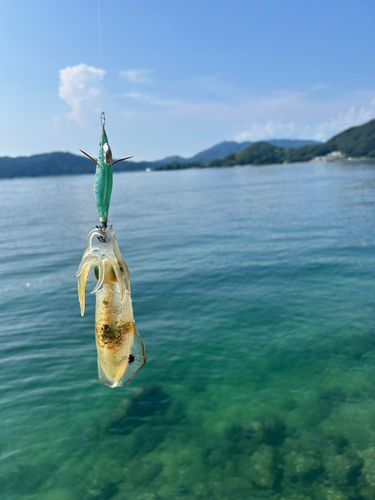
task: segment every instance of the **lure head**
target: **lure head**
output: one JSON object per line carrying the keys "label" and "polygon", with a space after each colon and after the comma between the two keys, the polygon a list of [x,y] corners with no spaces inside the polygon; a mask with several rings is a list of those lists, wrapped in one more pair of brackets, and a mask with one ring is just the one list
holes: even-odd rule
{"label": "lure head", "polygon": [[106,165],[112,165],[113,162],[111,149],[109,145],[107,136],[103,126],[101,134],[100,145],[103,149],[103,151],[104,161]]}

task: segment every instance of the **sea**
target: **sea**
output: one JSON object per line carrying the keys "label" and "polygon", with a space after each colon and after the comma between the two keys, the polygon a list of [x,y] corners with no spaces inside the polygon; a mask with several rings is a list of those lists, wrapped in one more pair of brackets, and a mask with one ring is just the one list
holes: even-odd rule
{"label": "sea", "polygon": [[96,285],[93,275],[88,285],[85,317],[80,316],[75,273],[86,247],[86,236],[98,221],[92,192],[93,175],[0,180],[1,239],[0,244],[0,500],[375,500],[375,162],[357,161],[157,172],[115,173],[110,216],[123,256],[129,268],[136,325],[145,345],[147,363],[127,386],[111,389],[98,381],[94,326],[95,297],[88,292]]}

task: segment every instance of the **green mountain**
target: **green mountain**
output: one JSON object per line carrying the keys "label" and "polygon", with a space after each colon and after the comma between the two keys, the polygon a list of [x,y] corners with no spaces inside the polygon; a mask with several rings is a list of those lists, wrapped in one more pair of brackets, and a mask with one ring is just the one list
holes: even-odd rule
{"label": "green mountain", "polygon": [[264,141],[275,146],[285,148],[294,148],[292,149],[300,148],[304,146],[308,146],[321,144],[321,142],[319,141],[308,140],[292,139],[274,139],[270,140]]}
{"label": "green mountain", "polygon": [[325,143],[315,146],[302,148],[290,152],[290,161],[308,161],[317,156],[322,156],[334,151],[339,151],[344,154],[351,157],[360,157],[375,158],[375,119],[360,126],[352,127],[333,137]]}
{"label": "green mountain", "polygon": [[[0,158],[0,178],[27,177],[62,175],[91,174],[95,172],[95,167],[87,157],[83,156],[74,155],[70,153],[54,152],[55,153],[40,154],[27,157],[16,157],[18,158],[4,157]],[[199,153],[191,158],[183,158],[179,156],[173,156],[152,162],[136,162],[128,161],[116,164],[115,172],[119,172],[124,171],[128,172],[133,171],[151,170],[168,165],[167,169],[184,168],[191,168],[196,166],[200,166],[202,162],[208,162],[215,159],[221,159],[232,153],[243,150],[253,143],[249,142],[239,143],[232,141],[225,141]],[[287,142],[294,143],[297,141],[283,140],[275,140],[275,142]]]}
{"label": "green mountain", "polygon": [[[183,158],[178,156],[170,157],[160,160],[154,162],[156,168],[157,167],[176,162],[179,163],[191,163],[191,164],[208,162],[210,161],[223,159],[229,155],[236,153],[245,149],[254,143],[253,142],[247,141],[243,142],[229,141],[224,141],[212,147],[200,152],[189,158]],[[316,141],[308,140],[286,139],[274,139],[266,141],[270,144],[284,148],[299,148],[308,145],[317,145],[322,143]]]}
{"label": "green mountain", "polygon": [[[212,147],[202,151],[198,153],[192,157],[188,158],[184,158],[179,156],[174,156],[165,158],[154,162],[154,168],[161,167],[168,164],[169,165],[176,163],[181,164],[198,164],[209,161],[217,159],[221,159],[231,154],[243,150],[253,143],[248,141],[240,143],[233,141],[224,141]],[[192,168],[191,167],[184,167],[186,168]]]}
{"label": "green mountain", "polygon": [[203,168],[240,165],[262,165],[277,164],[285,162],[304,162],[309,161],[318,156],[323,156],[334,151],[339,151],[344,154],[351,157],[360,157],[375,158],[375,119],[363,125],[350,128],[333,137],[323,144],[309,145],[294,149],[290,147],[286,148],[275,146],[269,143],[261,142],[254,143],[245,149],[219,160],[215,160],[198,164],[192,164],[188,167],[187,164],[175,162],[156,169],[162,169],[166,170],[183,168]]}
{"label": "green mountain", "polygon": [[[54,153],[34,155],[29,157],[20,157],[16,158],[4,157],[0,158],[0,178],[29,177],[59,175],[92,174],[95,172],[95,165],[86,157],[74,155],[70,153],[55,152]],[[129,171],[144,170],[153,166],[153,164],[148,162],[131,162],[127,161],[118,163],[114,168],[117,171]]]}
{"label": "green mountain", "polygon": [[209,163],[207,166],[223,166],[246,165],[263,165],[281,163],[285,160],[285,151],[289,151],[287,149],[275,146],[265,142],[256,142],[244,150],[234,154],[232,154],[221,160],[215,160]]}
{"label": "green mountain", "polygon": [[210,148],[205,150],[186,160],[188,162],[198,162],[198,163],[220,159],[224,158],[229,155],[237,152],[242,150],[246,148],[253,143],[248,141],[246,142],[240,143],[233,141],[224,141]]}
{"label": "green mountain", "polygon": [[165,165],[169,163],[176,162],[180,162],[182,163],[187,161],[186,159],[177,155],[173,156],[167,157],[166,158],[159,160],[153,161],[155,162],[149,162],[153,164],[153,168],[157,168],[156,167]]}

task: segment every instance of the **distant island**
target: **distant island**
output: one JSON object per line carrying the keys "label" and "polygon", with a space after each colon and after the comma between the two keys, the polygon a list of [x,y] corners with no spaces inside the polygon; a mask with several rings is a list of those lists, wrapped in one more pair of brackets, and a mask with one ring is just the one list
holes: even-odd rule
{"label": "distant island", "polygon": [[[52,153],[40,154],[27,157],[0,157],[0,178],[29,177],[67,175],[94,174],[95,167],[87,157],[63,152],[54,152]],[[219,160],[224,158],[231,154],[239,152],[247,148],[254,143],[246,142],[238,143],[234,141],[225,141],[201,152],[190,158],[183,158],[179,156],[174,156],[151,162],[143,161],[139,162],[129,161],[118,163],[115,168],[116,172],[126,172],[152,170],[156,170],[166,165],[170,167],[171,163],[180,165],[184,164],[187,169],[192,162],[196,166],[214,160]],[[302,146],[321,143],[311,141],[282,139],[280,140],[272,140],[269,142],[278,145],[282,145],[288,148],[298,148]]]}
{"label": "distant island", "polygon": [[203,168],[248,165],[264,165],[316,161],[332,161],[340,159],[369,158],[375,158],[375,119],[368,122],[363,125],[350,128],[333,137],[324,143],[309,145],[304,145],[298,148],[284,147],[272,144],[271,141],[265,142],[257,142],[238,152],[230,154],[222,159],[215,159],[207,162],[195,162],[183,163],[175,161],[158,167],[154,170],[171,170],[191,168]]}
{"label": "distant island", "polygon": [[[364,158],[375,158],[375,119],[361,126],[353,127],[342,132],[324,143],[308,140],[300,140],[278,139],[253,143],[248,141],[240,143],[233,141],[224,141],[189,158],[174,156],[151,162],[144,161],[140,162],[129,161],[116,164],[115,172],[126,171],[171,170],[198,168],[227,167],[245,165],[264,165],[316,161],[333,161],[339,159]],[[53,153],[35,155],[28,157],[0,157],[0,178],[28,177],[66,175],[92,174],[95,167],[89,159],[83,156],[74,155],[70,153],[55,152]]]}

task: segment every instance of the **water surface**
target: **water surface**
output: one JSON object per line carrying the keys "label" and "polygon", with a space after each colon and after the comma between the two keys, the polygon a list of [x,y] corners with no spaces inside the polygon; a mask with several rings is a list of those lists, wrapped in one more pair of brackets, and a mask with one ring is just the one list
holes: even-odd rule
{"label": "water surface", "polygon": [[9,500],[245,500],[252,499],[373,500],[375,496],[375,255],[375,164],[354,162],[141,173],[115,175],[110,217],[131,276],[133,304],[137,327],[145,343],[147,363],[127,387],[112,390],[98,383],[94,333],[94,296],[88,296],[85,317],[80,318],[75,273],[86,244],[86,235],[98,220],[92,193],[93,176],[1,180],[0,205],[3,214],[0,271],[1,280],[0,497]]}

